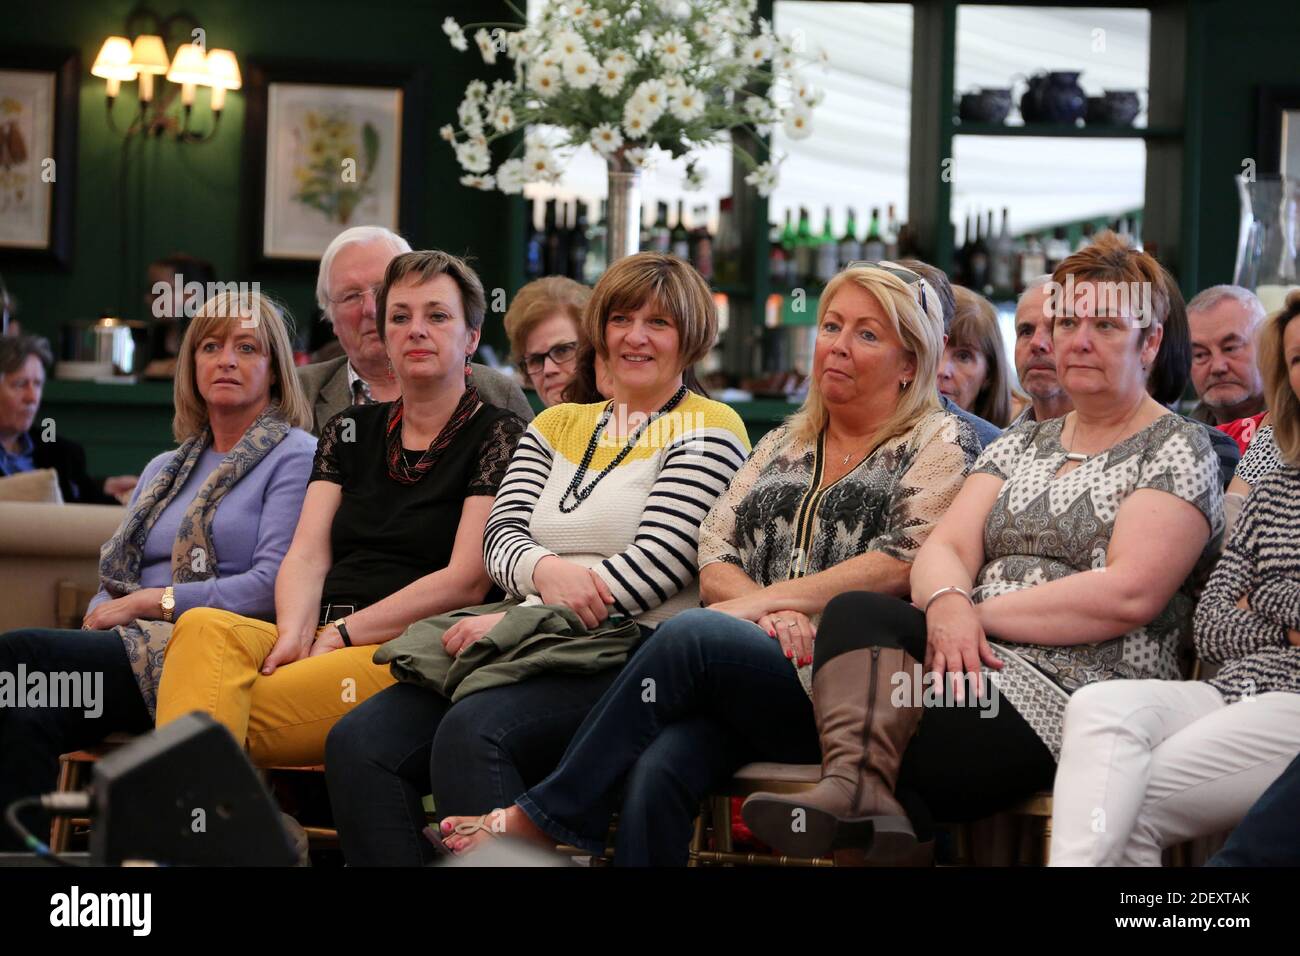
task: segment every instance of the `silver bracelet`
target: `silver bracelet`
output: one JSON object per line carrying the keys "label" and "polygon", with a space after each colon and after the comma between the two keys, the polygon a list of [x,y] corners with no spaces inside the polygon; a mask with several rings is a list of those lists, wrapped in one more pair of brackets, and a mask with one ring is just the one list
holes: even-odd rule
{"label": "silver bracelet", "polygon": [[932,593],[927,600],[923,609],[923,613],[927,613],[930,606],[938,597],[950,592],[961,594],[973,606],[974,602],[969,592],[963,588],[958,586],[948,586],[939,589]]}

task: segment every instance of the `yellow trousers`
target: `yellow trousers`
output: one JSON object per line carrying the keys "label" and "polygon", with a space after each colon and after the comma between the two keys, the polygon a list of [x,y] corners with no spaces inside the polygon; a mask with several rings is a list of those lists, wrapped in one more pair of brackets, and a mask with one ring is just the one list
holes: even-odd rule
{"label": "yellow trousers", "polygon": [[358,704],[394,683],[388,667],[371,662],[377,645],[347,647],[278,667],[271,676],[263,676],[260,669],[279,636],[274,624],[215,609],[197,607],[180,616],[168,644],[158,693],[156,723],[158,727],[196,710],[205,712],[228,728],[237,741],[243,743],[256,766],[312,766],[324,763],[325,739],[333,725]]}

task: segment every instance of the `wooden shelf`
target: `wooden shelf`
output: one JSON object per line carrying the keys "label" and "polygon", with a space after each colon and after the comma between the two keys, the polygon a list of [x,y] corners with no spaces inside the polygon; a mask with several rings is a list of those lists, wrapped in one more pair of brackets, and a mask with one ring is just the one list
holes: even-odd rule
{"label": "wooden shelf", "polygon": [[1116,127],[1086,126],[1080,127],[1050,124],[1009,125],[984,123],[962,123],[954,121],[952,135],[1073,138],[1130,139],[1177,139],[1183,135],[1182,129],[1167,127]]}

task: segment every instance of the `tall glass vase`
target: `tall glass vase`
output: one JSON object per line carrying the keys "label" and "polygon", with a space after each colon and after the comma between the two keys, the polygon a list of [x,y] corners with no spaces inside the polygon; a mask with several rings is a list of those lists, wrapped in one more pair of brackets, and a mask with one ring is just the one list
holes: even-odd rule
{"label": "tall glass vase", "polygon": [[1236,176],[1241,204],[1241,218],[1234,283],[1256,292],[1267,311],[1272,312],[1282,307],[1289,291],[1300,286],[1300,180],[1276,175],[1262,175],[1254,179]]}
{"label": "tall glass vase", "polygon": [[623,169],[611,158],[608,167],[607,243],[607,263],[611,264],[621,257],[638,251],[640,239],[641,198],[640,193],[640,171],[636,169]]}

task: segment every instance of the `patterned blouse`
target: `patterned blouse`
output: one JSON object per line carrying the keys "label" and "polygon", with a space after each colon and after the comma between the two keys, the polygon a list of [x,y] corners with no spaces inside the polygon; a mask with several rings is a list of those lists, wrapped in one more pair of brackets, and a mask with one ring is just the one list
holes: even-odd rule
{"label": "patterned blouse", "polygon": [[[840,480],[820,488],[825,464],[824,435],[813,441],[798,438],[785,424],[765,436],[714,505],[700,530],[699,567],[723,561],[738,566],[761,586],[820,572],[861,554],[875,550],[909,563],[956,496],[979,448],[973,428],[952,414],[937,410],[925,415],[910,431],[885,442]],[[810,692],[811,666],[799,668],[800,679]]]}
{"label": "patterned blouse", "polygon": [[[1288,630],[1300,628],[1300,533],[1300,469],[1283,464],[1262,477],[1247,498],[1243,511],[1197,605],[1195,616],[1195,641],[1202,659],[1224,665],[1210,683],[1230,703],[1265,692],[1300,692],[1300,647],[1289,643]],[[1249,595],[1249,611],[1236,607],[1242,595]]]}
{"label": "patterned blouse", "polygon": [[1283,464],[1278,446],[1274,437],[1273,426],[1268,423],[1257,430],[1251,440],[1236,470],[1236,475],[1253,488],[1267,475]]}
{"label": "patterned blouse", "polygon": [[1218,551],[1224,523],[1219,465],[1204,426],[1168,413],[1140,431],[1061,476],[1056,474],[1067,460],[1060,439],[1064,417],[1016,427],[986,449],[971,472],[992,474],[1005,482],[989,514],[984,531],[985,563],[977,578],[974,599],[980,601],[1089,570],[1104,568],[1117,514],[1126,498],[1137,490],[1151,488],[1167,492],[1194,505],[1208,520],[1212,534],[1188,579],[1151,623],[1097,644],[1041,645],[990,641],[1005,666],[990,678],[1059,760],[1062,723],[1069,694],[1092,681],[1120,678],[1180,680],[1178,649],[1190,638],[1196,588],[1204,581]]}

